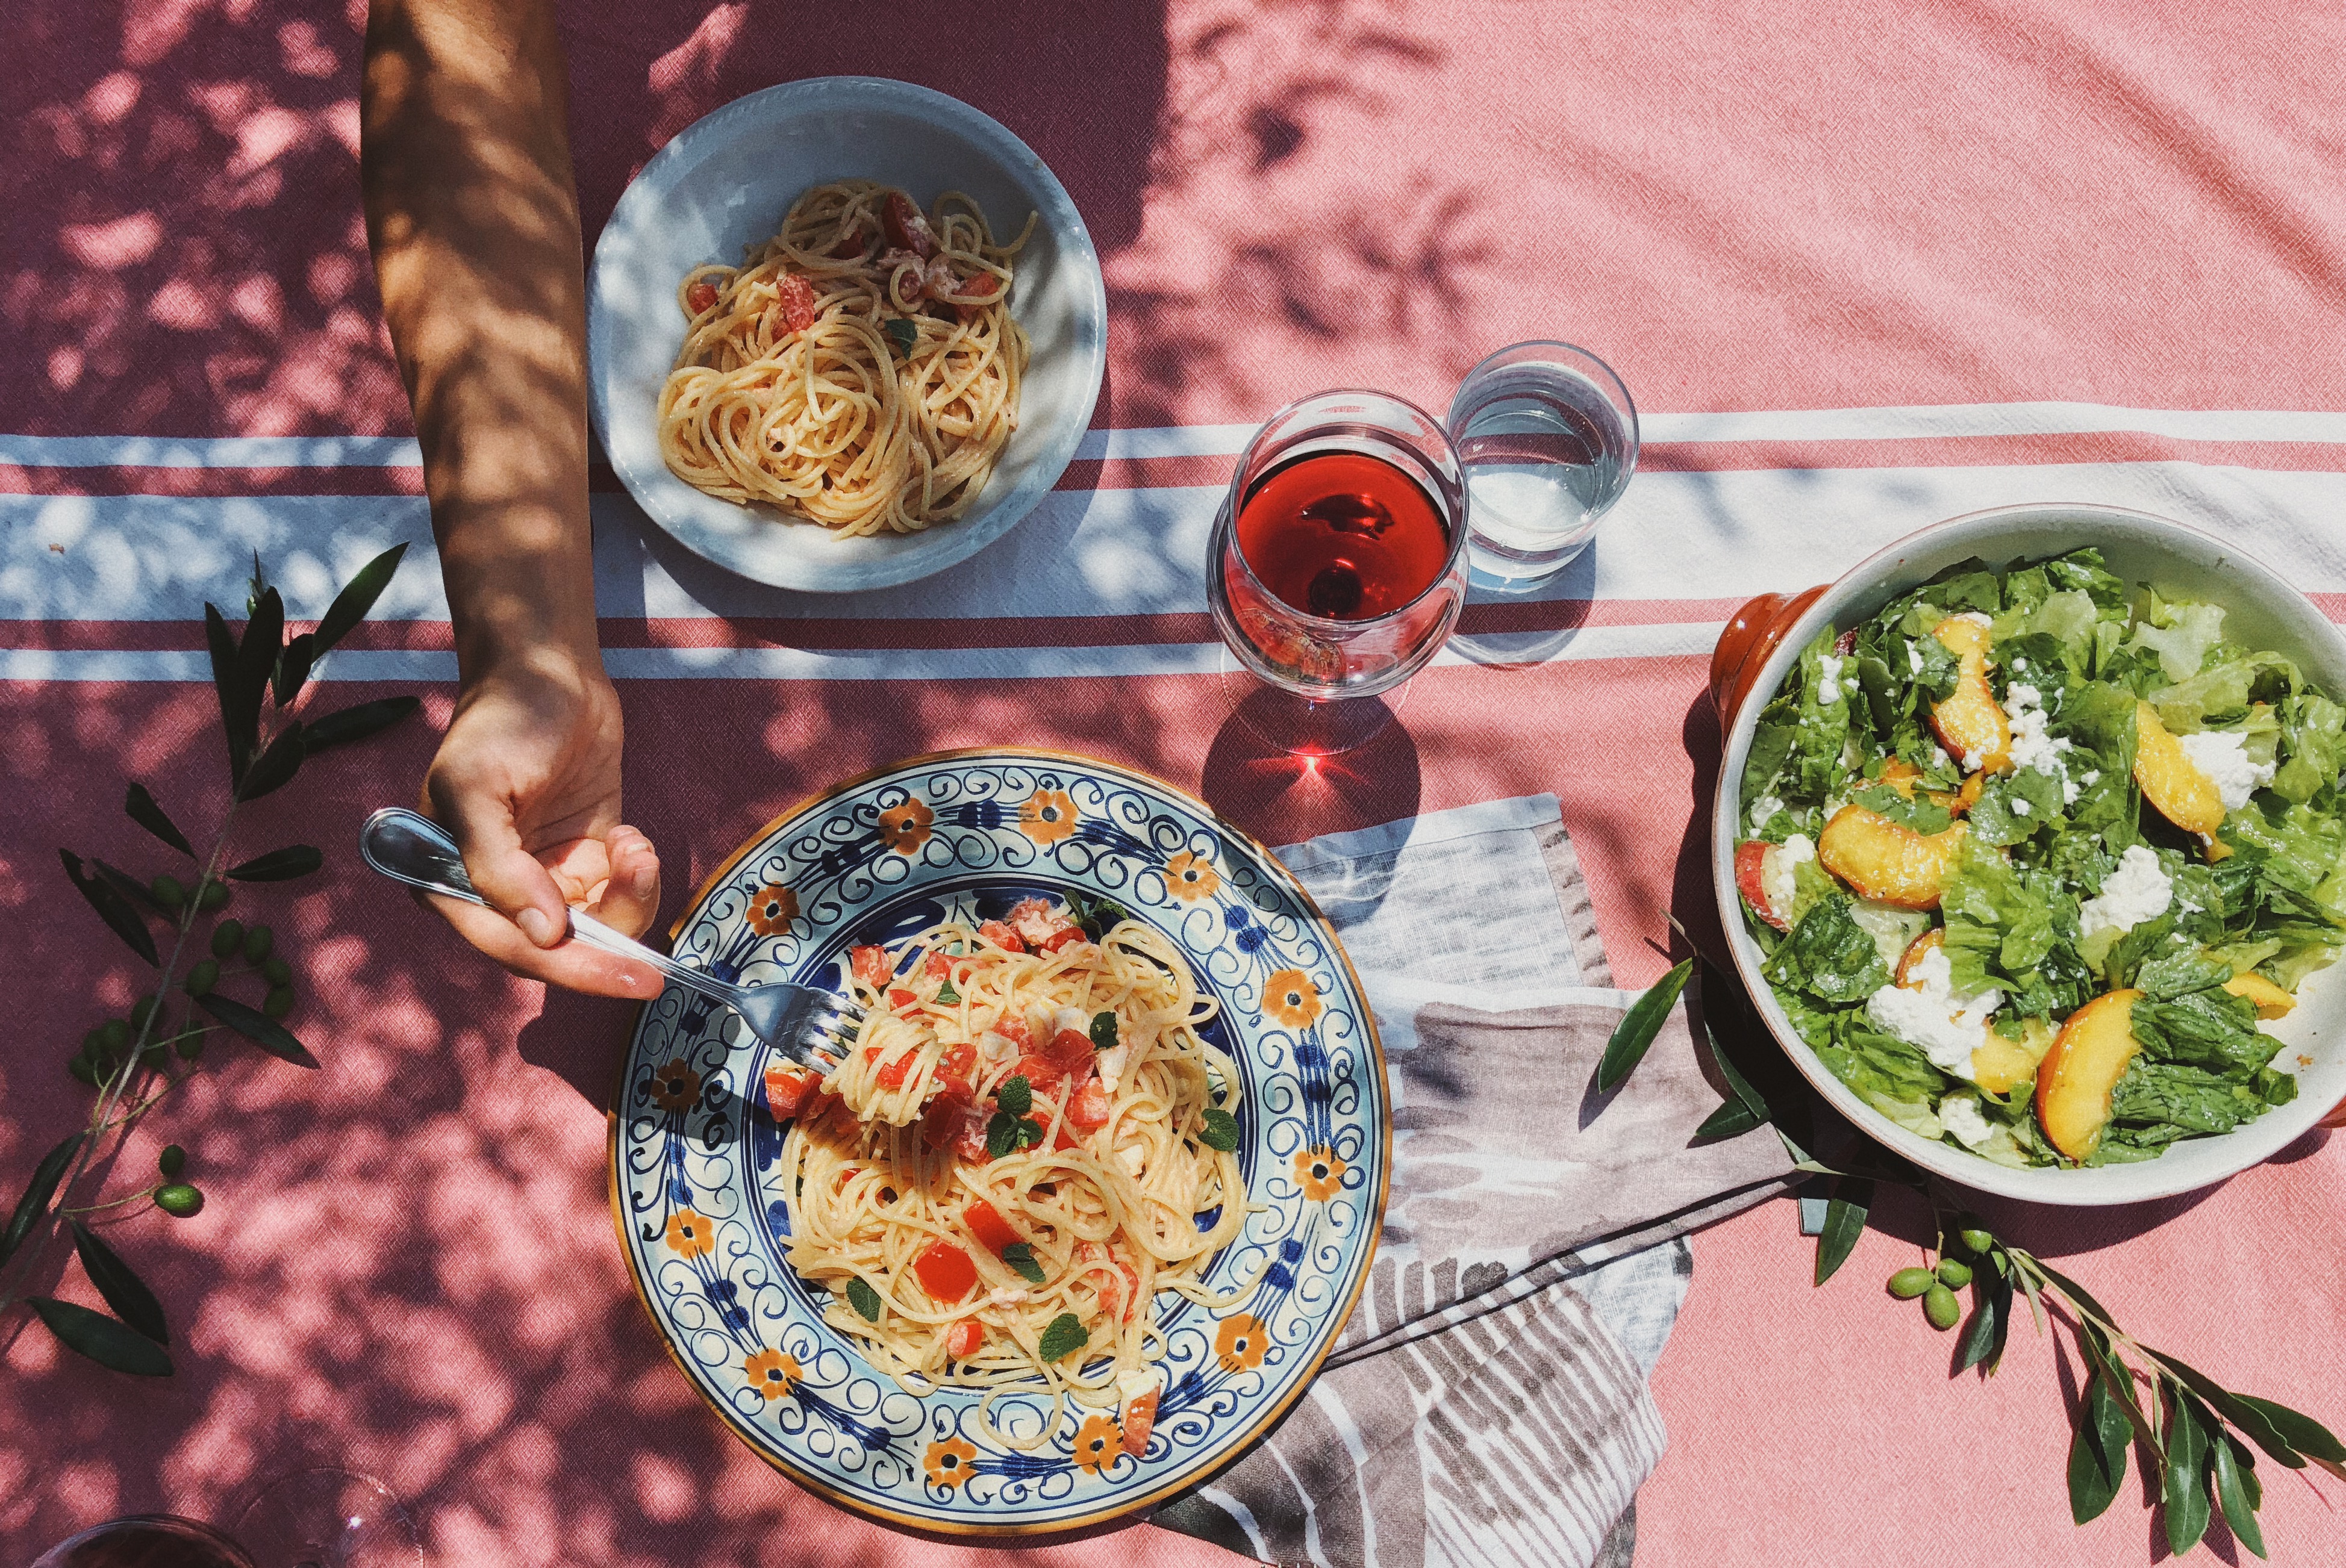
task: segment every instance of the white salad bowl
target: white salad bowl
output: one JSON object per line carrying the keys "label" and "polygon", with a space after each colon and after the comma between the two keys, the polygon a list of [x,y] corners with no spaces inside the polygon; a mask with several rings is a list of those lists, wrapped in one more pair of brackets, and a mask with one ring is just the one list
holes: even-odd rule
{"label": "white salad bowl", "polygon": [[1882,549],[1825,587],[1786,600],[1770,595],[1746,606],[1722,639],[1712,674],[1728,733],[1712,822],[1714,880],[1719,912],[1742,982],[1791,1061],[1827,1101],[1867,1135],[1938,1176],[1981,1192],[2056,1206],[2101,1207],[2161,1198],[2212,1186],[2280,1152],[2346,1100],[2346,963],[2307,979],[2289,1016],[2260,1026],[2285,1042],[2272,1066],[2298,1077],[2299,1096],[2229,1133],[2179,1141],[2153,1160],[2080,1169],[2009,1167],[1897,1126],[1841,1082],[1801,1040],[1763,975],[1765,956],[1746,928],[1732,865],[1745,809],[1739,785],[1759,716],[1810,641],[1827,626],[1847,629],[1947,567],[1975,556],[1995,569],[2087,546],[2100,550],[2110,572],[2130,583],[2226,609],[2226,639],[2280,652],[2331,695],[2346,694],[2346,636],[2275,571],[2232,545],[2173,521],[2128,509],[2085,504],[2030,504],[1979,512],[1939,523]]}
{"label": "white salad bowl", "polygon": [[[1086,432],[1105,372],[1106,296],[1099,263],[1082,218],[1062,185],[1026,144],[984,113],[925,87],[872,77],[825,77],[771,86],[720,107],[680,132],[635,176],[597,242],[588,281],[588,337],[592,423],[617,474],[646,513],[681,544],[709,561],[756,582],[808,592],[852,592],[909,583],[961,563],[1016,524],[1057,483]],[[688,326],[675,298],[682,275],[705,261],[740,262],[745,245],[770,237],[795,198],[818,184],[856,177],[903,188],[925,207],[945,189],[964,191],[979,204],[998,239],[1014,237],[1034,211],[1037,226],[1016,261],[1009,307],[1032,342],[1015,431],[975,504],[962,517],[913,533],[849,538],[768,507],[740,505],[703,494],[669,472],[659,451],[656,404]]]}

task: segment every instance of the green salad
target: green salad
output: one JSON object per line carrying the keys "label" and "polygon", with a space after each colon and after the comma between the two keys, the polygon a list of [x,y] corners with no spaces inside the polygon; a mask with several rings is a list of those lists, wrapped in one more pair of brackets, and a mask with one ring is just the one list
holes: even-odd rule
{"label": "green salad", "polygon": [[1898,1125],[2011,1166],[2098,1165],[2154,1158],[2177,1140],[2227,1132],[2295,1097],[2296,1083],[2262,1022],[2286,1015],[2304,978],[2334,961],[2346,936],[2346,710],[2282,656],[2226,639],[2222,608],[2129,587],[2090,549],[1998,571],[1968,561],[1807,648],[1760,718],[1740,783],[1737,884],[1773,992],[1801,1036],[1839,1079]]}

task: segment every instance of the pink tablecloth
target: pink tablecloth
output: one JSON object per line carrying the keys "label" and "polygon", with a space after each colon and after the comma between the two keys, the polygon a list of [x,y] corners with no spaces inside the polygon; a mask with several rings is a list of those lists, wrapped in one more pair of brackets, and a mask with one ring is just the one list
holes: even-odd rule
{"label": "pink tablecloth", "polygon": [[[1196,788],[1272,841],[1507,794],[1558,793],[1625,984],[1658,972],[1663,909],[1708,918],[1700,820],[1719,743],[1701,686],[1714,626],[1744,594],[1826,579],[1873,545],[1941,516],[2008,501],[2080,497],[2145,506],[2229,533],[2346,615],[2346,177],[2337,155],[2346,16],[2334,8],[1962,4],[1682,7],[1506,2],[805,6],[661,0],[573,9],[576,143],[590,233],[651,149],[704,109],[772,80],[842,71],[906,76],[964,97],[1025,136],[1068,183],[1107,258],[1114,325],[1102,434],[993,570],[853,603],[801,600],[721,579],[657,539],[619,495],[597,499],[607,638],[628,707],[631,809],[668,859],[671,906],[741,838],[808,789],[898,754],[1015,738],[1098,752]],[[138,1219],[115,1233],[173,1305],[182,1372],[164,1384],[106,1375],[18,1332],[0,1387],[0,1555],[18,1560],[74,1525],[131,1508],[219,1514],[257,1480],[321,1459],[378,1471],[411,1500],[446,1564],[977,1562],[985,1550],[891,1535],[802,1494],[719,1431],[666,1360],[623,1276],[603,1202],[604,1102],[628,1013],[507,981],[356,869],[344,846],[365,808],[409,795],[432,746],[423,728],[330,759],[251,815],[250,846],[303,837],[338,852],[319,881],[246,900],[288,935],[321,1071],[236,1058],[158,1116],[212,1198],[197,1220]],[[159,868],[114,808],[130,771],[190,818],[218,803],[218,744],[199,657],[201,599],[240,604],[240,563],[259,545],[311,616],[330,573],[426,525],[360,233],[354,158],[359,11],[311,0],[22,1],[10,8],[0,195],[0,799],[1,983],[18,1021],[0,1062],[0,1167],[12,1186],[84,1103],[60,1063],[133,974],[59,878],[56,844]],[[1535,335],[1586,342],[1619,367],[1647,410],[1645,466],[1592,557],[1536,604],[1470,611],[1469,653],[1419,680],[1400,736],[1305,779],[1255,759],[1224,722],[1196,558],[1237,425],[1321,384],[1377,383],[1436,406],[1481,352]],[[1876,1288],[1915,1248],[1895,1206],[1825,1290],[1780,1203],[1699,1237],[1695,1292],[1657,1376],[1672,1448],[1641,1499],[1639,1563],[1871,1564],[1925,1553],[2125,1565],[2154,1554],[2135,1490],[2096,1526],[2071,1529],[2061,1483],[2067,1373],[2025,1329],[1994,1382],[1946,1381],[1949,1344]],[[2225,1380],[2346,1422],[2346,1308],[2332,1286],[2346,1216],[2346,1146],[2318,1135],[2218,1191],[2137,1212],[1996,1214],[2134,1326]],[[444,722],[453,660],[427,551],[340,667],[339,697],[416,689]],[[2280,1563],[2335,1559],[2339,1491],[2272,1475],[2264,1532]],[[1213,1549],[1139,1526],[1113,1550],[1152,1566],[1228,1561]],[[1096,1560],[1078,1543],[1015,1553],[1038,1563]]]}

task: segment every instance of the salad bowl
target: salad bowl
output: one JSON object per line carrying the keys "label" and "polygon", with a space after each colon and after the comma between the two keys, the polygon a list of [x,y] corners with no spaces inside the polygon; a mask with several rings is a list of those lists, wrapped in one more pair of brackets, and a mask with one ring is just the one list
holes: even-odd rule
{"label": "salad bowl", "polygon": [[2004,1165],[1902,1126],[1844,1083],[1802,1038],[1764,972],[1769,957],[1747,927],[1734,862],[1749,806],[1741,789],[1763,708],[1799,666],[1804,649],[1825,630],[1849,630],[1948,568],[1975,558],[1994,571],[2086,547],[2100,551],[2108,572],[2133,587],[2151,586],[2169,599],[2220,606],[2225,640],[2284,655],[2313,686],[2346,697],[2346,636],[2279,574],[2232,545],[2167,518],[2116,507],[2066,504],[2011,506],[1959,516],[1922,530],[1863,560],[1836,582],[1790,596],[1765,595],[1745,606],[1722,636],[1711,666],[1712,690],[1726,738],[1712,822],[1714,881],[1719,915],[1741,981],[1793,1064],[1826,1100],[1872,1138],[1945,1180],[2003,1196],[2064,1206],[2112,1206],[2171,1196],[2218,1183],[2279,1153],[2346,1101],[2346,983],[2336,965],[2306,977],[2287,1016],[2259,1026],[2283,1043],[2271,1066],[2296,1078],[2296,1095],[2227,1132],[2176,1141],[2153,1159],[2082,1166]]}

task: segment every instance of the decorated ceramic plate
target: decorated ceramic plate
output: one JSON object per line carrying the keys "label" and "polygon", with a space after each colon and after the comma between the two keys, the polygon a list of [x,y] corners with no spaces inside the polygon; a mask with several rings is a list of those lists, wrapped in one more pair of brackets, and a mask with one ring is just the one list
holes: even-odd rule
{"label": "decorated ceramic plate", "polygon": [[[779,1176],[782,1137],[760,1089],[771,1055],[730,1013],[672,986],[640,1013],[612,1120],[612,1203],[621,1242],[645,1302],[688,1379],[742,1440],[784,1471],[848,1506],[892,1521],[954,1532],[1006,1533],[1071,1528],[1117,1515],[1199,1481],[1273,1422],[1316,1373],[1365,1279],[1384,1206],[1391,1124],[1381,1049],[1357,981],[1332,930],[1299,884],[1264,850],[1194,799],[1142,774],[1080,757],[992,748],[911,759],[837,787],[769,827],[715,874],[676,930],[676,954],[728,978],[837,987],[839,954],[853,943],[889,942],[948,917],[989,919],[1035,893],[1111,900],[1170,939],[1221,1010],[1200,1032],[1235,1063],[1243,1079],[1238,1153],[1252,1214],[1203,1278],[1219,1291],[1260,1274],[1252,1291],[1219,1311],[1167,1292],[1156,1303],[1168,1348],[1158,1417],[1143,1452],[1132,1457],[1092,1422],[1063,1421],[1040,1445],[1013,1450],[989,1441],[976,1390],[907,1392],[822,1320],[828,1296],[790,1269],[790,1202]],[[995,1396],[992,1422],[1017,1439],[1042,1431],[1051,1401],[1015,1391]]]}

